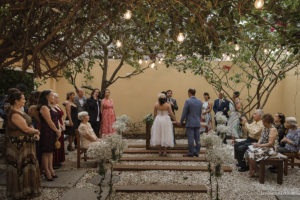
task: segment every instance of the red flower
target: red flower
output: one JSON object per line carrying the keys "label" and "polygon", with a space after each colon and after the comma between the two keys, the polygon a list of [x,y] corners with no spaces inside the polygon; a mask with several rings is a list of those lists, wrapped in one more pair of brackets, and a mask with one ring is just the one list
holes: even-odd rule
{"label": "red flower", "polygon": [[223,68],[224,69],[229,71],[231,68],[231,66],[224,65]]}

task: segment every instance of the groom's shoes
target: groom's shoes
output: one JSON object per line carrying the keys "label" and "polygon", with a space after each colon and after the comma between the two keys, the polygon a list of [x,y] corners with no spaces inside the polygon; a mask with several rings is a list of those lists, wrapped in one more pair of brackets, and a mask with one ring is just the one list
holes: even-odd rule
{"label": "groom's shoes", "polygon": [[193,155],[188,154],[184,154],[186,155],[183,155],[183,157],[193,157]]}
{"label": "groom's shoes", "polygon": [[197,154],[192,155],[195,157],[199,157],[199,155]]}

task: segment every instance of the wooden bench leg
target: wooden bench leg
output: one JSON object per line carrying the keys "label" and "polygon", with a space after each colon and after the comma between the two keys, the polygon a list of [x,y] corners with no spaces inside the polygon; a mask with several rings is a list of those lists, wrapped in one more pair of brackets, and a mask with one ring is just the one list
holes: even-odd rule
{"label": "wooden bench leg", "polygon": [[284,159],[284,175],[287,176],[288,172],[288,159]]}
{"label": "wooden bench leg", "polygon": [[265,170],[265,165],[264,161],[262,161],[260,162],[259,173],[259,182],[262,184],[264,184]]}
{"label": "wooden bench leg", "polygon": [[291,160],[291,167],[294,168],[294,157],[292,157]]}
{"label": "wooden bench leg", "polygon": [[277,182],[278,184],[282,184],[283,182],[283,162],[282,161],[278,163],[278,167]]}

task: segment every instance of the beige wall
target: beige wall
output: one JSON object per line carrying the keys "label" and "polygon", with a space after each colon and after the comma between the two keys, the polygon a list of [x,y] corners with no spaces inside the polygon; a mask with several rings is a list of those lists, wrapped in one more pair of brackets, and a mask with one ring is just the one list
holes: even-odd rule
{"label": "beige wall", "polygon": [[[114,101],[115,109],[117,115],[126,114],[130,117],[133,122],[137,122],[142,121],[144,116],[149,113],[153,112],[153,107],[157,99],[158,93],[164,90],[171,89],[173,90],[174,96],[177,100],[179,109],[176,113],[177,118],[180,117],[184,103],[187,98],[187,92],[188,88],[195,88],[197,91],[196,97],[203,99],[202,94],[205,92],[209,92],[213,101],[217,97],[216,93],[213,89],[202,77],[193,75],[189,72],[185,74],[176,70],[173,68],[167,68],[161,64],[155,69],[149,69],[144,73],[132,78],[119,80],[109,88],[111,91],[111,96]],[[296,106],[300,99],[300,97],[296,89],[300,88],[300,80],[291,74],[287,79],[281,82],[274,90],[270,97],[269,101],[265,107],[264,111],[269,112],[273,114],[277,112],[282,112],[289,116],[295,116],[300,118],[296,113],[300,112],[300,106]],[[61,97],[61,100],[64,100],[67,92],[75,89],[64,79],[59,79],[58,81],[54,80],[50,80],[38,89],[52,89],[59,93]],[[91,85],[98,88],[100,87],[101,77],[101,71],[97,66],[93,70],[94,79]],[[129,66],[125,66],[120,73],[122,75],[131,72],[132,68]],[[115,59],[109,62],[111,68],[115,68],[118,63]],[[76,85],[81,86],[82,77],[79,77]],[[241,96],[241,99],[245,99],[245,96]]]}

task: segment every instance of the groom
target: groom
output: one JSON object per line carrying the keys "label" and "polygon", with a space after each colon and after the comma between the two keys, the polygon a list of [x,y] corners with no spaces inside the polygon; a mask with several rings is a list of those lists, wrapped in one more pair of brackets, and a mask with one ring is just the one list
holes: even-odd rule
{"label": "groom", "polygon": [[[182,125],[185,120],[186,122],[186,126],[185,124],[186,129],[186,133],[188,138],[188,142],[189,152],[186,156],[185,154],[184,157],[191,157],[195,156],[197,157],[199,156],[200,148],[200,122],[202,110],[202,102],[195,97],[196,90],[194,89],[189,89],[188,92],[189,99],[185,102],[182,115],[180,121]],[[194,147],[194,140],[196,144],[196,145],[195,149]]]}

